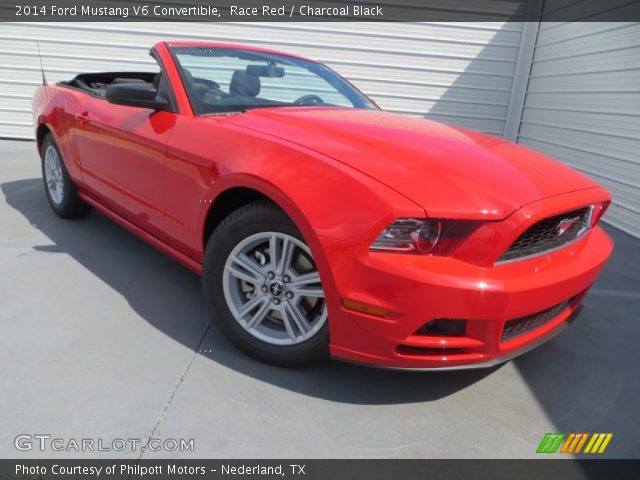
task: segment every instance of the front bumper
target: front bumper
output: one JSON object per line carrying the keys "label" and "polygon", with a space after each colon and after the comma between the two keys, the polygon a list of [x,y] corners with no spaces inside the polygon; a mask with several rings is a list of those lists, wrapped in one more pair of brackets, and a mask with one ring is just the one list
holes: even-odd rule
{"label": "front bumper", "polygon": [[[535,258],[498,266],[484,267],[452,258],[370,252],[366,247],[332,241],[324,245],[328,254],[337,294],[330,306],[331,353],[333,357],[355,362],[395,368],[418,369],[439,369],[488,367],[508,360],[537,346],[561,331],[577,313],[584,297],[612,251],[612,241],[601,228],[595,227],[579,241],[560,250]],[[562,304],[563,308],[554,311],[554,316],[543,323],[510,339],[503,340],[502,335],[506,322],[548,310]],[[440,336],[416,334],[430,319],[466,319],[466,330],[463,336]],[[342,299],[349,299],[390,312],[382,316],[365,313],[347,308],[341,303]]]}
{"label": "front bumper", "polygon": [[[474,363],[450,365],[431,367],[404,367],[380,365],[375,366],[384,369],[411,371],[440,371],[463,370],[480,369],[491,368],[509,361],[519,356],[532,350],[548,341],[563,331],[576,319],[582,309],[582,305],[578,305],[565,321],[553,330],[547,334],[528,344],[521,348],[485,361]],[[342,360],[360,364],[360,362],[345,359]]]}

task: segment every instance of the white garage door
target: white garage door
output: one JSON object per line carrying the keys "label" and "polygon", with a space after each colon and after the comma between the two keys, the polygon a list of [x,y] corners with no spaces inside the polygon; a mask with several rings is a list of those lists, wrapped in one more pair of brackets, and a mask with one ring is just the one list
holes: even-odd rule
{"label": "white garage door", "polygon": [[155,41],[170,39],[200,39],[253,44],[298,53],[324,62],[345,76],[386,109],[435,119],[485,131],[497,135],[503,135],[521,34],[522,23],[421,24],[417,23],[254,23],[247,24],[215,23],[5,23],[0,25],[0,137],[33,138],[30,98],[41,79],[36,47],[36,40],[40,45],[49,82],[67,79],[82,71],[137,70],[152,70],[156,67],[147,52]]}
{"label": "white garage door", "polygon": [[588,23],[542,23],[539,30],[518,140],[522,143],[550,154],[587,174],[608,188],[613,193],[614,201],[605,218],[608,222],[636,236],[640,236],[640,118],[640,23]]}

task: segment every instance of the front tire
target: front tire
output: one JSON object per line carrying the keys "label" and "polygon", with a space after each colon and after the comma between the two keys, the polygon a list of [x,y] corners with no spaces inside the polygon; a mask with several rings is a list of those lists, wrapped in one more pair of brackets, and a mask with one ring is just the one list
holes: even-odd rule
{"label": "front tire", "polygon": [[310,250],[299,231],[285,213],[274,204],[266,201],[258,201],[242,207],[231,214],[217,227],[208,242],[204,257],[202,277],[204,293],[213,320],[236,347],[253,357],[270,363],[287,366],[298,366],[315,362],[328,358],[329,339],[326,302],[319,275]]}
{"label": "front tire", "polygon": [[89,206],[78,197],[76,188],[66,168],[63,158],[57,145],[52,135],[49,133],[43,138],[41,149],[41,158],[42,174],[45,190],[49,203],[56,214],[65,219],[84,217],[89,211]]}

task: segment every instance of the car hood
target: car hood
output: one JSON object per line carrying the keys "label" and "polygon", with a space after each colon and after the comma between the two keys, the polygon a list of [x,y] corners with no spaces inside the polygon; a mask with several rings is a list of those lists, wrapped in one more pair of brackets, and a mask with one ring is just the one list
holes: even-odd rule
{"label": "car hood", "polygon": [[244,114],[226,117],[226,121],[283,139],[313,150],[350,166],[397,191],[424,208],[429,216],[438,217],[501,219],[524,205],[545,198],[573,191],[596,187],[596,183],[566,166],[539,153],[495,137],[427,120],[375,110],[319,107],[254,108]]}

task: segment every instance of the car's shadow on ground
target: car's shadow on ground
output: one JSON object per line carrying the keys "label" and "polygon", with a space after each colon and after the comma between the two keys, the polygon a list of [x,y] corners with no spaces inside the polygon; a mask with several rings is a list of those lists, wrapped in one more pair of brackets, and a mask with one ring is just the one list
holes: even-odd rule
{"label": "car's shadow on ground", "polygon": [[632,258],[637,258],[640,241],[621,231],[605,225],[615,243],[614,251],[584,303],[585,307],[575,323],[557,338],[546,345],[516,359],[514,364],[539,403],[549,415],[559,432],[613,432],[615,441],[607,448],[607,453],[621,457],[638,457],[640,419],[637,414],[640,389],[638,372],[640,336],[640,265]]}
{"label": "car's shadow on ground", "polygon": [[[47,203],[40,178],[34,178],[0,184],[0,188],[10,206],[21,213],[33,227],[41,231],[52,242],[33,246],[34,251],[69,255],[125,298],[129,304],[142,318],[173,339],[195,350],[209,319],[203,303],[199,277],[192,273],[100,214],[93,212],[86,218],[78,220],[64,220],[55,216]],[[334,401],[358,404],[393,404],[436,400],[471,385],[497,369],[446,372],[402,372],[377,369],[335,361],[304,369],[286,369],[263,364],[247,357],[235,349],[213,325],[205,347],[213,349],[211,353],[202,353],[213,361],[259,380],[304,394]]]}

